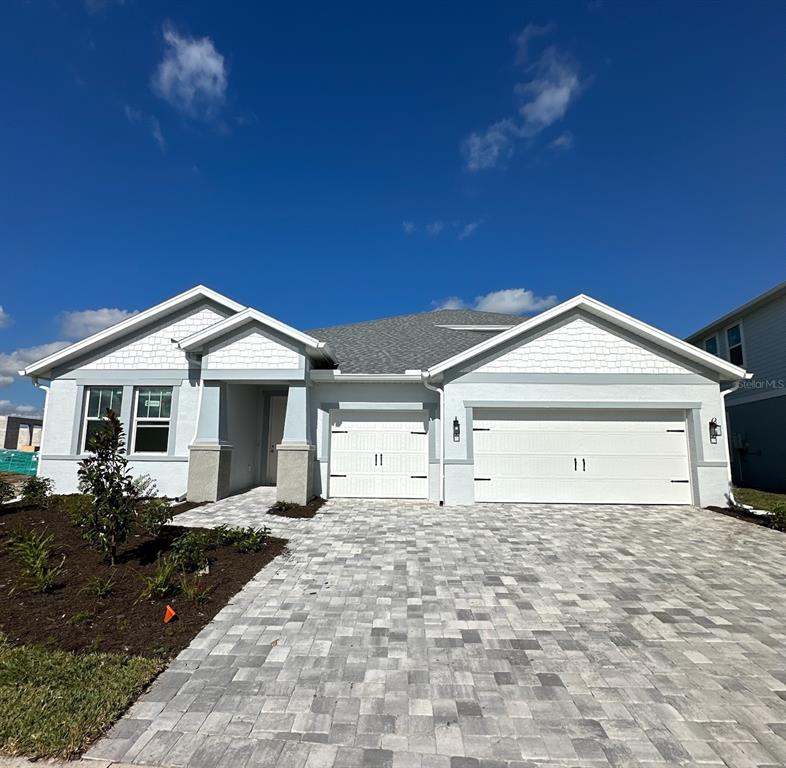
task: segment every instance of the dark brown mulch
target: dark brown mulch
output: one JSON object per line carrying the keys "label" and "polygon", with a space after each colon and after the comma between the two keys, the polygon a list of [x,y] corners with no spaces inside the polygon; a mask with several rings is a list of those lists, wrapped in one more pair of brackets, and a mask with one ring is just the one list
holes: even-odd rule
{"label": "dark brown mulch", "polygon": [[715,506],[710,506],[706,508],[711,511],[720,513],[730,517],[759,525],[774,530],[778,530],[769,525],[769,516],[758,515],[741,510],[728,508],[723,508]]}
{"label": "dark brown mulch", "polygon": [[172,515],[176,515],[204,506],[211,502],[186,502],[188,501],[176,504],[172,504]]}
{"label": "dark brown mulch", "polygon": [[304,505],[297,505],[292,507],[284,508],[283,506],[278,508],[275,506],[269,510],[267,514],[283,517],[300,519],[313,518],[316,513],[325,502],[324,498],[316,497]]}
{"label": "dark brown mulch", "polygon": [[[186,646],[198,632],[257,572],[285,549],[286,540],[272,538],[267,548],[258,553],[239,553],[231,546],[222,546],[211,552],[210,573],[202,578],[211,591],[207,601],[198,605],[179,594],[162,599],[139,601],[144,575],[153,575],[157,557],[168,552],[174,539],[187,529],[167,527],[157,539],[146,535],[133,535],[119,553],[118,563],[111,568],[101,554],[86,543],[62,512],[37,508],[6,508],[0,512],[0,628],[12,643],[40,643],[67,650],[117,651],[145,656],[174,654]],[[8,534],[18,528],[52,533],[57,561],[65,554],[65,572],[59,585],[49,594],[36,594],[18,587],[20,571],[8,548]],[[88,580],[97,575],[104,577],[110,574],[114,577],[114,587],[110,597],[100,599],[82,590]],[[164,625],[163,618],[167,603],[177,611],[177,619]]]}

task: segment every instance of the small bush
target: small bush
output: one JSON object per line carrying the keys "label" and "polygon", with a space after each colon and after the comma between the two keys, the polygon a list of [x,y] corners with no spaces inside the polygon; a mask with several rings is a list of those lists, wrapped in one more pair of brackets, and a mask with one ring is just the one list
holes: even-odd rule
{"label": "small bush", "polygon": [[202,603],[208,600],[211,589],[196,575],[190,576],[186,574],[182,574],[180,580],[180,589],[183,596],[188,600],[195,603]]}
{"label": "small bush", "polygon": [[270,530],[266,527],[256,529],[252,527],[242,528],[229,528],[225,526],[220,526],[215,530],[221,544],[224,545],[234,545],[238,552],[245,553],[259,552],[267,545],[270,535]]}
{"label": "small bush", "polygon": [[142,503],[137,515],[137,522],[139,527],[146,533],[152,536],[156,536],[160,533],[161,529],[171,521],[173,516],[171,507],[165,499],[161,498],[150,498]]}
{"label": "small bush", "polygon": [[103,599],[110,596],[113,590],[115,584],[113,576],[104,576],[96,575],[89,579],[79,592],[91,595],[99,599]]}
{"label": "small bush", "polygon": [[174,584],[173,580],[177,567],[176,560],[172,557],[159,557],[155,573],[151,576],[143,576],[144,586],[139,598],[140,601],[161,598],[168,596],[174,591]]}
{"label": "small bush", "polygon": [[35,592],[45,593],[52,590],[64,571],[65,554],[59,564],[52,564],[50,559],[52,555],[51,545],[54,537],[43,532],[39,533],[24,531],[20,531],[13,535],[10,545],[12,555],[20,565],[22,574],[21,585]]}
{"label": "small bush", "polygon": [[270,508],[269,512],[276,514],[277,513],[279,514],[288,512],[293,509],[297,508],[299,505],[293,502],[278,501]]}
{"label": "small bush", "polygon": [[82,494],[64,494],[62,495],[54,495],[49,498],[49,507],[64,513],[72,524],[77,527],[81,527],[84,523],[85,519],[90,515],[93,505],[93,496]]}
{"label": "small bush", "polygon": [[24,483],[22,489],[22,500],[25,505],[44,507],[47,505],[48,498],[51,494],[53,486],[53,482],[51,479],[34,476],[30,476]]}
{"label": "small bush", "polygon": [[15,497],[16,493],[12,484],[2,477],[0,477],[0,504],[7,502]]}
{"label": "small bush", "polygon": [[191,572],[205,568],[209,563],[208,551],[216,547],[216,537],[205,531],[191,530],[176,539],[172,546],[171,556],[175,559],[178,568],[186,572]]}
{"label": "small bush", "polygon": [[786,532],[786,502],[779,502],[774,505],[769,520],[770,527],[780,531]]}

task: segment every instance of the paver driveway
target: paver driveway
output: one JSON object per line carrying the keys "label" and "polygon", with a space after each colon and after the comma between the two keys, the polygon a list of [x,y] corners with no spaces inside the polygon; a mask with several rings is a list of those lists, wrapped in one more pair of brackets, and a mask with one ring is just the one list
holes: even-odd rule
{"label": "paver driveway", "polygon": [[118,760],[180,766],[413,766],[454,768],[519,765],[517,761],[572,766],[685,765],[784,766],[786,756],[786,536],[707,511],[675,507],[643,507],[487,505],[444,509],[423,503],[336,500],[327,504],[316,518],[297,522],[263,515],[252,494],[188,513],[218,522],[229,513],[272,525],[274,532],[291,538],[291,556],[268,565],[215,619],[90,755]]}

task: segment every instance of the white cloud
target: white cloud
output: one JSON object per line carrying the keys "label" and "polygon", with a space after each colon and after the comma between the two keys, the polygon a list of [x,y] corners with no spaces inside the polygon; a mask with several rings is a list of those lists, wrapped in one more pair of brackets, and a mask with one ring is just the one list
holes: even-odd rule
{"label": "white cloud", "polygon": [[4,309],[2,305],[0,305],[0,328],[7,327],[11,322],[11,315]]}
{"label": "white cloud", "polygon": [[[567,111],[580,92],[582,86],[577,65],[566,55],[554,46],[550,46],[531,64],[525,68],[528,79],[515,85],[514,92],[519,100],[518,115],[499,120],[486,129],[470,133],[463,141],[461,147],[467,171],[477,171],[492,168],[503,162],[512,155],[518,141],[533,138],[565,117]],[[543,27],[528,25],[517,38],[517,63],[528,61],[532,38],[543,36],[554,28],[550,25]]]}
{"label": "white cloud", "polygon": [[162,151],[166,151],[166,144],[159,121],[155,116],[146,114],[127,105],[124,108],[124,112],[127,119],[132,124],[136,123],[142,125],[156,142]]}
{"label": "white cloud", "polygon": [[518,288],[516,289],[504,289],[476,297],[474,302],[466,302],[458,297],[450,297],[434,303],[436,309],[471,309],[482,311],[516,315],[527,313],[536,313],[554,306],[558,300],[554,294],[544,297],[539,296],[529,289]]}
{"label": "white cloud", "polygon": [[463,240],[471,236],[483,222],[483,220],[478,220],[465,224],[457,236],[457,240]]}
{"label": "white cloud", "polygon": [[42,411],[40,407],[28,404],[18,404],[6,399],[0,399],[0,415],[7,415],[26,416],[32,418],[42,418]]}
{"label": "white cloud", "polygon": [[60,321],[61,333],[67,338],[76,340],[84,338],[130,317],[137,312],[114,308],[102,308],[94,310],[72,311],[65,312],[60,315]]}
{"label": "white cloud", "polygon": [[10,353],[0,353],[0,387],[12,384],[18,375],[18,371],[41,359],[50,355],[69,345],[68,341],[56,341],[49,343],[27,348],[22,348]]}
{"label": "white cloud", "polygon": [[228,80],[227,69],[224,58],[216,49],[210,37],[195,38],[179,33],[171,24],[164,24],[163,33],[167,48],[151,82],[154,92],[177,109],[195,119],[212,120],[224,104]]}
{"label": "white cloud", "polygon": [[417,228],[414,222],[408,220],[402,221],[402,229],[405,234],[413,234]]}
{"label": "white cloud", "polygon": [[436,236],[440,234],[444,231],[446,227],[446,222],[439,220],[427,224],[425,228],[427,232],[431,235]]}
{"label": "white cloud", "polygon": [[566,131],[561,134],[549,144],[550,148],[557,150],[561,150],[566,151],[573,147],[574,139],[573,135],[570,131]]}

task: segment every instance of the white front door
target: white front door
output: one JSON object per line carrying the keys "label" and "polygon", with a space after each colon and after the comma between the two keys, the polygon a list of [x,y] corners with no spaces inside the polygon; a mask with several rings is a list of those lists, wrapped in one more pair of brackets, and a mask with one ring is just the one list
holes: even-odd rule
{"label": "white front door", "polygon": [[270,398],[268,417],[268,449],[266,471],[266,484],[275,485],[277,481],[277,451],[276,446],[282,442],[283,438],[287,399],[285,395],[275,395]]}
{"label": "white front door", "polygon": [[334,411],[331,416],[331,431],[329,493],[335,497],[400,498],[428,498],[428,415],[422,411],[405,412],[391,411]]}
{"label": "white front door", "polygon": [[515,501],[526,502],[691,504],[690,474],[685,419],[681,412],[601,411],[550,411],[502,409],[487,409],[474,412],[475,501]]}

